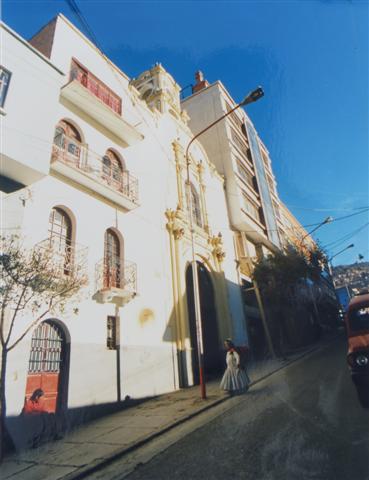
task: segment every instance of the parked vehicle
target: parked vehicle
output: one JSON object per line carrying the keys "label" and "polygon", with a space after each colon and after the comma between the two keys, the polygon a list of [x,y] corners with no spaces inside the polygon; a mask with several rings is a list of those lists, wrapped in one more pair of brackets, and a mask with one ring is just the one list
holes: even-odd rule
{"label": "parked vehicle", "polygon": [[365,408],[369,408],[369,293],[358,295],[350,300],[345,320],[348,340],[348,346],[347,359],[353,381],[355,385],[361,405]]}

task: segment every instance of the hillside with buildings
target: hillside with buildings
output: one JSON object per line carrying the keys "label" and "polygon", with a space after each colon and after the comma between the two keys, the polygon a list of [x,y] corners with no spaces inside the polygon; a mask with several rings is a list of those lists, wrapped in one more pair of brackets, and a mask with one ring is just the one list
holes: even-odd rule
{"label": "hillside with buildings", "polygon": [[355,263],[350,265],[341,265],[333,268],[333,275],[336,287],[347,285],[354,289],[360,290],[369,288],[369,262],[363,262],[359,263]]}

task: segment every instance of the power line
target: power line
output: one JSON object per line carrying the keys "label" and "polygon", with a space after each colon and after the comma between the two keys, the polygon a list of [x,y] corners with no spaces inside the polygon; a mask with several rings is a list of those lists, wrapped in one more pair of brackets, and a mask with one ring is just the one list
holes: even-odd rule
{"label": "power line", "polygon": [[330,247],[330,249],[335,248],[341,244],[347,241],[355,236],[363,230],[369,225],[369,221],[355,230],[334,241],[327,244],[322,248],[325,248]]}
{"label": "power line", "polygon": [[66,0],[66,2],[71,9],[72,11],[77,17],[81,23],[84,28],[86,32],[99,50],[103,55],[103,49],[102,49],[96,36],[93,31],[88,22],[79,8],[75,0]]}
{"label": "power line", "polygon": [[369,206],[366,206],[351,208],[310,208],[293,205],[286,203],[286,205],[290,208],[294,208],[302,210],[318,212],[334,212],[343,211],[341,212],[348,211],[354,211],[369,208]]}

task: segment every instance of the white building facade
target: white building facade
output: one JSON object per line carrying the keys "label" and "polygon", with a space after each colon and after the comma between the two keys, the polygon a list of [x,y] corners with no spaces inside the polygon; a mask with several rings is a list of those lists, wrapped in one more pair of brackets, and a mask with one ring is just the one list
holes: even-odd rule
{"label": "white building facade", "polygon": [[[2,233],[19,233],[28,249],[41,242],[56,245],[57,250],[84,264],[90,281],[83,289],[76,313],[67,313],[59,318],[46,318],[9,355],[6,389],[9,415],[19,415],[26,397],[36,388],[44,388],[50,412],[75,409],[120,401],[127,396],[135,398],[156,395],[197,383],[197,347],[190,262],[192,258],[187,194],[191,195],[196,260],[198,264],[205,364],[206,373],[218,372],[222,364],[222,345],[224,338],[231,336],[239,343],[248,343],[232,233],[229,228],[223,178],[213,165],[211,156],[196,142],[191,150],[190,183],[186,183],[185,149],[193,135],[179,101],[179,87],[160,64],[132,81],[112,63],[61,14],[27,42],[3,24],[4,53],[2,71],[8,77],[1,112],[3,142],[2,155]],[[19,319],[13,335],[20,335],[25,319]]]}
{"label": "white building facade", "polygon": [[[230,224],[234,234],[239,270],[239,282],[243,289],[244,307],[251,338],[251,345],[256,356],[266,354],[268,349],[265,334],[266,324],[262,317],[262,305],[255,295],[255,286],[252,280],[253,262],[260,258],[283,248],[285,227],[281,213],[280,201],[277,193],[276,182],[267,148],[259,137],[251,120],[242,108],[238,108],[201,136],[201,141],[209,157],[211,157],[219,173],[225,177],[225,188]],[[190,116],[190,127],[196,133],[228,113],[235,107],[236,103],[220,80],[210,84],[204,79],[202,72],[196,72],[196,82],[192,89],[192,94],[182,101],[182,105]]]}

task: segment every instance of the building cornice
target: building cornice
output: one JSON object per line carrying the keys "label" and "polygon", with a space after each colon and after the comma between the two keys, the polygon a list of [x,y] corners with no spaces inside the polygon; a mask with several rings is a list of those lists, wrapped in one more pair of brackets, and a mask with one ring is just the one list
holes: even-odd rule
{"label": "building cornice", "polygon": [[50,66],[56,71],[60,74],[64,76],[66,74],[51,62],[49,58],[48,58],[30,44],[27,40],[23,39],[20,35],[13,30],[7,25],[4,22],[0,21],[0,27],[4,29],[6,31],[27,48],[31,51],[42,60]]}

